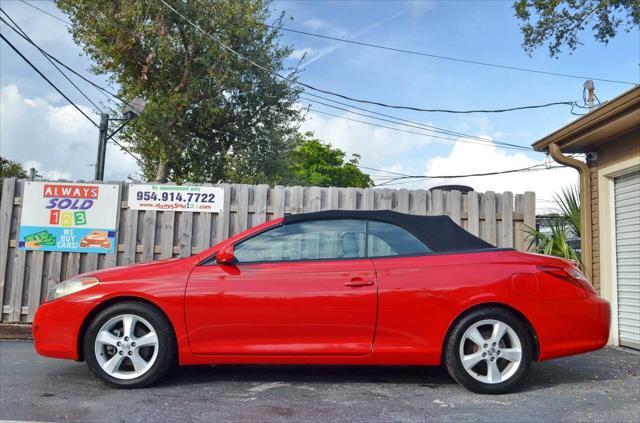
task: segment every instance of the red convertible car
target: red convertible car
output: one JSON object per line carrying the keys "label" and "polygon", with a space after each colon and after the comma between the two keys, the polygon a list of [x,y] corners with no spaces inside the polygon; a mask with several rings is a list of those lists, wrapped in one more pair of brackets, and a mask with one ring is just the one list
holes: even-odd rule
{"label": "red convertible car", "polygon": [[608,341],[611,306],[599,297],[574,263],[566,260],[495,247],[463,230],[447,217],[406,215],[389,211],[328,211],[287,216],[264,223],[191,257],[115,268],[79,275],[54,287],[38,310],[33,325],[36,351],[45,356],[86,361],[93,372],[113,387],[143,387],[155,382],[175,365],[243,364],[445,365],[453,378],[470,390],[481,393],[506,393],[524,380],[532,362],[599,349]]}

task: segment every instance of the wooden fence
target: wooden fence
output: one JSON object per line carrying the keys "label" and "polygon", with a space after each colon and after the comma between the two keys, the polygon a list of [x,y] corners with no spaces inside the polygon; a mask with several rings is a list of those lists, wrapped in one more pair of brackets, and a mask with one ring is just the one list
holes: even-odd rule
{"label": "wooden fence", "polygon": [[446,192],[440,191],[412,190],[300,187],[230,184],[219,184],[225,189],[223,213],[210,213],[130,210],[127,204],[128,184],[120,183],[120,212],[118,217],[117,254],[96,254],[28,251],[17,249],[24,181],[8,178],[3,181],[0,209],[0,301],[2,307],[2,322],[31,322],[37,308],[51,286],[82,272],[164,258],[188,256],[255,225],[287,214],[330,209],[389,209],[406,213],[429,215],[446,214],[470,232],[497,246],[527,250],[528,242],[522,227],[535,225],[535,196],[532,191],[521,194],[485,192],[471,192],[464,195],[457,191]]}

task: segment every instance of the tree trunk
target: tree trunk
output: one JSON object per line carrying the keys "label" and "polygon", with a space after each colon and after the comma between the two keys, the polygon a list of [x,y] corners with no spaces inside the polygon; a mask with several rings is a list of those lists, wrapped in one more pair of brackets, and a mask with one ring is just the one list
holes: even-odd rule
{"label": "tree trunk", "polygon": [[155,182],[164,183],[166,183],[168,179],[169,169],[168,163],[166,159],[161,159],[158,165],[157,169]]}

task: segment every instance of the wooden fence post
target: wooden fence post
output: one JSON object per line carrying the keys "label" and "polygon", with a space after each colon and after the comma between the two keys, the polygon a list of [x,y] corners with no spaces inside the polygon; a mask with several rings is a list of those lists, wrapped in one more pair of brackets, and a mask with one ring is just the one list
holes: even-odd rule
{"label": "wooden fence post", "polygon": [[7,178],[3,180],[2,189],[2,193],[0,203],[0,316],[1,316],[4,303],[4,295],[5,281],[7,281],[7,264],[12,216],[16,178]]}
{"label": "wooden fence post", "polygon": [[487,191],[484,195],[484,236],[484,240],[496,246],[497,238],[496,206],[496,200],[495,193],[491,191]]}
{"label": "wooden fence post", "polygon": [[474,235],[478,236],[480,232],[479,221],[479,202],[478,193],[474,191],[467,192],[467,230]]}
{"label": "wooden fence post", "polygon": [[513,236],[513,206],[514,208],[513,199],[513,194],[510,192],[504,192],[502,195],[501,220],[501,238],[499,243],[499,247],[512,248],[514,243]]}
{"label": "wooden fence post", "polygon": [[[523,199],[523,215],[524,213],[523,223],[525,227],[534,228],[536,223],[535,200],[535,193],[530,191],[525,192]],[[530,236],[527,234],[523,234],[525,247],[527,248],[527,251],[531,251],[532,249]]]}

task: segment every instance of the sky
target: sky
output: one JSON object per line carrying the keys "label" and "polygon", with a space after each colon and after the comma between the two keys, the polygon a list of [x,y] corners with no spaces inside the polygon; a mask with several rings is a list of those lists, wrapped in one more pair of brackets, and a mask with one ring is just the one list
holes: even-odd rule
{"label": "sky", "polygon": [[[271,6],[274,18],[283,10],[287,16],[286,26],[294,29],[445,56],[553,72],[624,81],[640,82],[640,35],[638,30],[620,33],[607,45],[596,42],[588,30],[580,36],[583,44],[572,55],[565,49],[557,59],[549,57],[545,46],[529,57],[521,48],[522,38],[510,1],[275,1]],[[376,49],[284,32],[281,40],[295,49],[286,66],[302,65],[300,80],[311,85],[363,99],[426,108],[465,109],[491,109],[565,101],[582,101],[582,85],[585,80],[507,70]],[[3,43],[0,48],[0,155],[36,168],[46,178],[92,179],[97,146],[98,131]],[[463,137],[449,141],[356,123],[342,118],[368,119],[313,103],[300,130],[313,132],[319,138],[348,153],[360,155],[362,166],[413,175],[454,175],[516,169],[549,162],[545,154],[471,143]],[[506,113],[452,114],[415,112],[360,105],[375,111],[471,135],[526,146],[577,118],[567,105]],[[576,170],[564,168],[543,171],[458,179],[435,179],[388,186],[395,188],[425,188],[452,183],[469,185],[478,191],[536,191],[538,211],[552,209],[554,194],[578,181]],[[62,23],[17,1],[1,0],[2,7],[43,48],[103,86],[109,84],[106,77],[89,74],[91,61],[81,52]],[[0,30],[97,122],[99,118],[88,103],[39,54],[16,36],[3,24]],[[135,160],[109,143],[105,180],[124,180],[140,176]],[[632,85],[595,81],[596,93],[601,101],[609,100],[629,89]],[[51,1],[36,1],[37,6],[64,18]],[[93,99],[105,102],[103,96],[83,83],[79,84]],[[341,117],[328,116],[320,112],[330,112]],[[308,107],[310,103],[301,99],[301,106]],[[376,122],[401,129],[395,124]]]}

